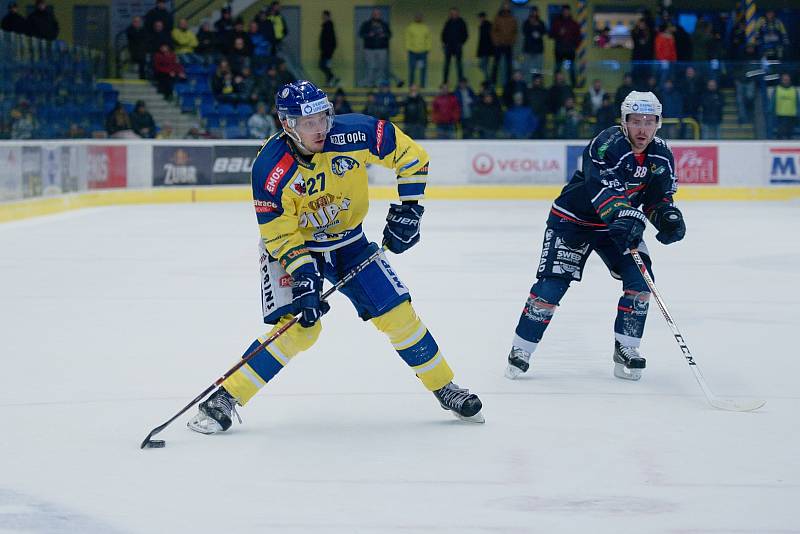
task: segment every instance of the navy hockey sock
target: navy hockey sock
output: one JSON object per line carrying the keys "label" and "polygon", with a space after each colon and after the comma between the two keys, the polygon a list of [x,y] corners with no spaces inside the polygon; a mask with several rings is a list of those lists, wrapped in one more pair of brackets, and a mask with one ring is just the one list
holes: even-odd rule
{"label": "navy hockey sock", "polygon": [[533,285],[520,317],[515,333],[517,337],[529,343],[528,347],[524,347],[528,352],[532,352],[531,347],[540,341],[561,299],[569,287],[569,281],[560,278],[549,277],[540,279]]}

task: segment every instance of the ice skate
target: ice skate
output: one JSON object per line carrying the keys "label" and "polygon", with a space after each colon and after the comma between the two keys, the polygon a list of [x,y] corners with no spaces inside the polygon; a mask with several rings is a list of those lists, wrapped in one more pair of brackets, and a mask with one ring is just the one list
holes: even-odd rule
{"label": "ice skate", "polygon": [[513,345],[508,357],[507,367],[505,371],[505,377],[512,380],[529,370],[531,353]]}
{"label": "ice skate", "polygon": [[237,401],[221,386],[205,401],[199,404],[199,412],[187,422],[187,426],[192,430],[204,434],[213,434],[228,430],[232,424],[232,414],[235,414],[241,424],[241,419],[236,410]]}
{"label": "ice skate", "polygon": [[638,347],[623,346],[619,342],[615,340],[615,348],[613,357],[614,363],[614,375],[619,378],[630,380],[640,380],[642,371],[646,366],[646,360],[639,352]]}
{"label": "ice skate", "polygon": [[482,404],[477,395],[470,393],[468,389],[462,388],[452,382],[450,382],[442,388],[433,392],[443,409],[451,411],[458,418],[464,421],[476,423],[484,423],[485,420],[481,412]]}

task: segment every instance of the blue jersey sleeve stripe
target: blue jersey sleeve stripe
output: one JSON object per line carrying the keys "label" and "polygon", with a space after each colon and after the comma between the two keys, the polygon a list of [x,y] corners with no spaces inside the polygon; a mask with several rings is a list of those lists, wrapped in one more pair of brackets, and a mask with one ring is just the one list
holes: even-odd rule
{"label": "blue jersey sleeve stripe", "polygon": [[426,187],[426,183],[414,183],[410,184],[398,184],[398,192],[400,197],[413,196],[423,195]]}
{"label": "blue jersey sleeve stripe", "polygon": [[401,172],[406,170],[414,166],[419,163],[419,159],[414,159],[413,161],[407,164],[400,167],[399,171]]}

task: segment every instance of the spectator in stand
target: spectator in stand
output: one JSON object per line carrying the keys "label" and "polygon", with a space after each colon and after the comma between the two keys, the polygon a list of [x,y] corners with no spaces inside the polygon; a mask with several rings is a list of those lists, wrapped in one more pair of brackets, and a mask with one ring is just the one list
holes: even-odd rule
{"label": "spectator in stand", "polygon": [[225,45],[225,53],[229,54],[233,53],[237,39],[242,39],[244,49],[249,58],[252,54],[252,44],[248,34],[244,29],[244,22],[241,17],[237,17],[234,22],[233,30],[228,35],[228,41]]}
{"label": "spectator in stand", "polygon": [[505,113],[503,121],[504,130],[509,137],[515,139],[528,139],[532,137],[538,126],[538,119],[533,113],[532,109],[524,104],[524,97],[522,92],[515,92],[512,98],[512,104]]}
{"label": "spectator in stand", "polygon": [[432,121],[436,126],[437,134],[437,138],[442,139],[451,139],[455,137],[455,128],[460,119],[460,108],[457,100],[454,94],[450,92],[447,84],[441,84],[439,93],[434,99],[432,105]]}
{"label": "spectator in stand", "polygon": [[[703,81],[696,73],[693,66],[687,67],[683,78],[679,83],[678,88],[684,99],[684,117],[693,119],[699,122],[699,111],[701,103],[701,99],[704,91],[704,85]],[[681,137],[686,137],[683,131]]]}
{"label": "spectator in stand", "polygon": [[123,104],[119,101],[107,117],[106,122],[106,131],[110,138],[133,139],[138,138],[132,127],[130,118]]}
{"label": "spectator in stand", "polygon": [[420,86],[424,88],[427,82],[427,74],[428,54],[431,48],[432,41],[431,32],[428,26],[423,23],[423,17],[421,13],[416,13],[412,22],[408,24],[405,30],[405,43],[407,52],[408,66],[408,75],[409,85],[413,85],[415,81],[417,68],[420,70]]}
{"label": "spectator in stand", "polygon": [[239,75],[245,68],[250,68],[251,64],[250,53],[245,42],[241,37],[237,37],[233,42],[233,46],[229,53],[226,56],[230,65],[232,72]]}
{"label": "spectator in stand", "polygon": [[733,74],[736,91],[737,113],[739,124],[752,122],[754,105],[756,90],[756,78],[747,76],[748,71],[756,68],[760,60],[756,48],[754,44],[747,44],[742,52],[733,68]]}
{"label": "spectator in stand", "polygon": [[296,78],[293,73],[289,71],[287,62],[281,60],[277,64],[277,78],[281,87],[287,83],[295,81]]}
{"label": "spectator in stand", "polygon": [[163,95],[168,102],[173,99],[173,90],[175,82],[179,80],[185,80],[186,76],[183,67],[179,62],[177,57],[173,50],[166,44],[162,44],[159,50],[154,57],[154,71],[159,93]]}
{"label": "spectator in stand", "polygon": [[466,23],[460,15],[457,8],[451,7],[449,11],[449,15],[441,33],[441,40],[443,44],[445,57],[443,79],[443,83],[447,84],[449,77],[449,70],[451,59],[455,57],[456,71],[459,80],[464,77],[462,61],[463,46],[468,38],[468,32]]}
{"label": "spectator in stand", "polygon": [[588,117],[595,116],[602,105],[604,99],[607,94],[603,87],[600,79],[594,79],[591,85],[584,96],[582,109],[583,115]]}
{"label": "spectator in stand", "polygon": [[594,129],[593,136],[597,136],[602,131],[616,124],[616,120],[620,113],[620,109],[614,106],[611,95],[606,92],[603,96],[601,107],[596,111],[595,116],[596,121]]}
{"label": "spectator in stand", "polygon": [[616,109],[621,109],[621,104],[631,91],[635,89],[632,75],[630,73],[626,73],[623,78],[622,85],[619,86],[615,94],[614,105],[618,108]]}
{"label": "spectator in stand", "polygon": [[13,1],[8,4],[8,13],[3,18],[0,27],[3,31],[28,35],[30,31],[26,20],[23,16],[19,14],[18,9],[17,1]]}
{"label": "spectator in stand", "polygon": [[525,55],[525,61],[523,69],[526,79],[531,80],[533,74],[539,74],[543,72],[544,58],[544,38],[547,34],[547,28],[544,22],[540,19],[539,14],[538,7],[534,6],[529,10],[529,15],[523,24],[522,30],[523,38],[523,51]]}
{"label": "spectator in stand", "polygon": [[681,24],[676,21],[670,23],[675,27],[674,35],[676,46],[677,62],[688,62],[693,61],[693,55],[692,40],[690,35]]}
{"label": "spectator in stand", "polygon": [[703,94],[700,102],[701,122],[701,135],[703,140],[720,139],[720,127],[722,120],[724,105],[724,98],[718,89],[716,80],[710,78],[706,84],[706,90]]}
{"label": "spectator in stand", "polygon": [[270,10],[267,19],[272,23],[273,37],[273,49],[272,54],[277,55],[282,49],[283,43],[288,33],[288,26],[285,19],[281,14],[281,7],[279,1],[273,1],[270,6]]}
{"label": "spectator in stand", "polygon": [[198,41],[198,45],[195,50],[195,53],[201,57],[204,65],[208,65],[212,63],[218,50],[217,37],[215,32],[211,30],[211,25],[209,21],[204,21],[201,25],[196,35]]}
{"label": "spectator in stand", "polygon": [[250,138],[264,140],[276,133],[277,129],[274,119],[268,114],[265,102],[259,102],[256,107],[256,111],[248,118],[247,123],[248,133]]}
{"label": "spectator in stand", "polygon": [[230,37],[234,29],[234,22],[230,6],[224,6],[220,12],[220,18],[213,24],[217,35],[216,39],[217,49],[218,52],[224,54],[226,46],[230,41]]}
{"label": "spectator in stand", "polygon": [[173,48],[174,44],[170,33],[165,28],[163,21],[159,20],[155,20],[153,27],[153,31],[149,33],[148,40],[148,45],[149,47],[148,52],[152,57],[160,50],[163,45]]}
{"label": "spectator in stand", "polygon": [[660,78],[662,82],[668,78],[674,77],[674,65],[677,60],[677,48],[674,35],[675,29],[673,25],[665,25],[656,36],[655,40],[654,53],[655,60],[661,63],[659,66],[661,74]]}
{"label": "spectator in stand", "polygon": [[241,103],[251,105],[256,105],[258,101],[258,96],[255,87],[255,81],[252,75],[252,70],[248,67],[244,67],[240,73],[234,76],[234,91],[237,97],[237,103]]}
{"label": "spectator in stand", "polygon": [[580,138],[579,128],[583,120],[582,116],[577,108],[573,97],[568,97],[556,115],[555,120],[558,138],[563,139],[576,139]]}
{"label": "spectator in stand", "polygon": [[388,120],[398,112],[398,106],[396,97],[391,91],[388,82],[383,81],[380,85],[379,91],[376,95],[376,102],[379,112],[373,116],[375,116],[380,119]]}
{"label": "spectator in stand", "polygon": [[[467,79],[461,77],[454,93],[459,104],[461,117],[460,118],[462,133],[462,138],[473,138],[473,129],[472,122],[474,105],[476,104],[477,100],[476,96]],[[525,89],[523,85],[523,90]]]}
{"label": "spectator in stand", "polygon": [[771,110],[775,114],[776,124],[776,133],[778,139],[793,139],[800,108],[800,91],[792,85],[792,81],[789,73],[782,73],[780,84],[776,87],[771,104]]}
{"label": "spectator in stand", "polygon": [[597,34],[594,40],[595,44],[598,48],[609,48],[611,45],[611,30],[608,26],[604,26]]}
{"label": "spectator in stand", "polygon": [[199,62],[199,57],[194,53],[199,43],[195,34],[190,31],[187,18],[180,18],[177,28],[172,29],[171,36],[175,45],[175,52],[181,62],[185,64],[193,64]]}
{"label": "spectator in stand", "polygon": [[59,25],[52,8],[48,6],[45,0],[36,0],[34,9],[27,19],[27,24],[31,37],[52,41],[56,39],[59,33]]}
{"label": "spectator in stand", "polygon": [[155,136],[155,139],[163,140],[164,139],[174,139],[174,130],[171,124],[167,123],[164,123],[162,129],[161,127]]}
{"label": "spectator in stand", "polygon": [[788,49],[790,43],[788,33],[782,21],[776,17],[774,9],[768,9],[763,17],[757,23],[758,44],[762,55],[769,60],[780,60],[784,58],[785,51]]}
{"label": "spectator in stand", "polygon": [[277,76],[277,68],[273,65],[269,65],[266,72],[263,76],[258,76],[256,81],[255,92],[259,101],[264,101],[268,109],[273,109],[275,102],[275,94],[281,86]]}
{"label": "spectator in stand", "polygon": [[142,17],[136,16],[132,20],[131,25],[126,29],[127,45],[131,61],[137,65],[139,79],[146,80],[146,70],[148,47],[148,34],[143,25]]}
{"label": "spectator in stand", "polygon": [[499,122],[498,118],[502,115],[502,109],[494,94],[491,92],[487,91],[480,94],[480,98],[473,111],[473,117],[472,121],[473,129],[478,139],[496,139],[498,136]]}
{"label": "spectator in stand", "polygon": [[564,105],[568,98],[574,98],[574,92],[572,88],[566,84],[565,74],[561,71],[557,71],[555,75],[555,79],[553,84],[548,91],[548,112],[556,115]]}
{"label": "spectator in stand", "polygon": [[260,29],[258,22],[255,20],[250,22],[248,32],[248,38],[251,44],[251,64],[254,71],[258,74],[263,73],[270,61],[271,53],[271,43],[267,41]]}
{"label": "spectator in stand", "polygon": [[539,119],[536,131],[534,133],[534,138],[541,138],[545,137],[545,120],[547,112],[548,92],[543,83],[544,78],[542,74],[535,74],[527,90],[527,101],[535,116]]}
{"label": "spectator in stand", "polygon": [[523,72],[520,70],[514,70],[511,78],[505,85],[503,91],[503,102],[506,108],[510,108],[514,103],[513,98],[516,93],[521,93],[526,97],[527,89],[527,85],[524,78]]}
{"label": "spectator in stand", "polygon": [[188,139],[212,139],[217,138],[198,124],[195,124],[190,127],[185,136]]}
{"label": "spectator in stand", "polygon": [[427,105],[416,84],[409,85],[409,92],[403,104],[404,116],[404,132],[413,139],[417,140],[425,138],[425,132],[428,121]]}
{"label": "spectator in stand", "polygon": [[130,115],[130,120],[131,128],[140,138],[155,138],[156,130],[156,125],[152,116],[146,108],[146,104],[144,100],[137,100],[134,110]]}
{"label": "spectator in stand", "polygon": [[633,87],[641,87],[649,76],[651,71],[651,66],[649,62],[653,61],[654,57],[654,37],[650,28],[644,18],[640,18],[631,33],[633,44],[631,59],[633,63],[632,68]]}
{"label": "spectator in stand", "polygon": [[490,79],[489,67],[489,63],[495,52],[492,40],[492,23],[487,20],[487,16],[485,12],[478,13],[479,23],[479,38],[477,51],[476,55],[479,61],[479,67],[483,75],[483,81]]}
{"label": "spectator in stand", "polygon": [[214,74],[211,80],[211,85],[212,93],[218,98],[222,96],[225,83],[226,75],[230,75],[231,85],[231,89],[228,93],[232,92],[232,81],[233,77],[229,62],[225,59],[222,59],[218,64]]}
{"label": "spectator in stand", "polygon": [[273,54],[275,38],[274,28],[270,19],[269,18],[270,13],[269,6],[260,10],[256,15],[255,20],[258,24],[259,30],[263,38],[268,44],[269,50],[267,54],[270,58]]}
{"label": "spectator in stand", "polygon": [[554,72],[560,71],[564,62],[569,60],[570,77],[573,88],[576,82],[575,75],[575,57],[576,51],[581,41],[580,25],[571,17],[571,8],[567,5],[563,5],[561,15],[553,21],[550,30],[550,34],[554,41],[555,45],[555,63]]}
{"label": "spectator in stand", "polygon": [[334,111],[336,115],[352,113],[352,107],[347,99],[344,91],[342,88],[338,88],[335,93],[333,104],[334,106]]}
{"label": "spectator in stand", "polygon": [[642,91],[647,92],[651,92],[660,100],[661,98],[659,85],[658,80],[655,75],[650,75],[647,79],[644,90]]}
{"label": "spectator in stand", "polygon": [[712,27],[708,20],[701,18],[696,22],[695,30],[692,35],[693,61],[697,63],[706,63],[710,58],[709,53],[713,37],[712,32]]}
{"label": "spectator in stand", "polygon": [[367,93],[365,106],[362,112],[363,114],[378,118],[382,112],[377,103],[375,91],[371,91]]}
{"label": "spectator in stand", "polygon": [[[661,93],[659,99],[662,104],[662,117],[672,119],[677,119],[682,120],[684,112],[684,104],[683,95],[675,87],[672,79],[669,78],[664,81]],[[660,137],[667,139],[678,139],[682,129],[675,124],[663,124],[660,131]]]}
{"label": "spectator in stand", "polygon": [[79,124],[72,122],[70,125],[68,130],[66,134],[66,138],[71,139],[79,139],[88,137],[87,132]]}
{"label": "spectator in stand", "polygon": [[365,74],[360,85],[368,87],[375,87],[383,80],[388,79],[388,48],[391,31],[389,25],[383,20],[381,10],[375,7],[372,12],[370,19],[364,22],[359,29],[359,35],[363,40]]}
{"label": "spectator in stand", "polygon": [[518,27],[517,22],[510,10],[510,4],[508,0],[504,0],[501,8],[496,16],[492,25],[492,43],[495,51],[493,68],[491,78],[492,83],[496,84],[498,80],[498,69],[501,58],[504,58],[505,70],[505,77],[503,83],[507,82],[511,79],[512,73],[512,60],[513,48],[517,39]]}
{"label": "spectator in stand", "polygon": [[329,86],[336,85],[339,80],[334,74],[331,68],[331,63],[334,52],[337,46],[336,34],[332,20],[330,11],[324,10],[322,13],[322,22],[319,40],[320,56],[319,67],[325,76],[325,84]]}
{"label": "spectator in stand", "polygon": [[167,0],[157,0],[156,5],[145,14],[144,23],[145,28],[149,33],[154,31],[156,21],[161,21],[165,30],[170,34],[174,25],[174,19],[167,6]]}
{"label": "spectator in stand", "polygon": [[11,130],[10,135],[11,139],[32,139],[35,126],[35,122],[31,111],[29,102],[25,99],[21,98],[17,106],[10,111],[11,123]]}

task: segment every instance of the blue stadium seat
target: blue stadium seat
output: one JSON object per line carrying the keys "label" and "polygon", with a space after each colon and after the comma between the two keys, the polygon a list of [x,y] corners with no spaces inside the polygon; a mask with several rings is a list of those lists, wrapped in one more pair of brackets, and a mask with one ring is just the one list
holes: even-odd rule
{"label": "blue stadium seat", "polygon": [[240,118],[245,119],[249,118],[254,112],[254,110],[252,106],[248,104],[239,104],[236,109],[237,113]]}
{"label": "blue stadium seat", "polygon": [[218,112],[222,115],[231,115],[236,116],[236,111],[233,105],[227,103],[223,103],[218,106]]}
{"label": "blue stadium seat", "polygon": [[181,112],[186,113],[194,113],[196,110],[196,102],[194,94],[185,94],[180,97],[180,106]]}

